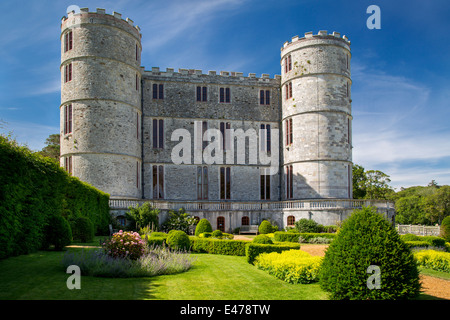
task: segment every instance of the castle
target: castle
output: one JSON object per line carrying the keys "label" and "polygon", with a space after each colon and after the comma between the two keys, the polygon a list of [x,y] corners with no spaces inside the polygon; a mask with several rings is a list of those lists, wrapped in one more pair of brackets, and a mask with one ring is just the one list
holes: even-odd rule
{"label": "castle", "polygon": [[[177,210],[181,207],[198,218],[207,218],[214,228],[229,232],[240,226],[258,224],[265,218],[282,228],[301,218],[313,219],[325,225],[335,224],[344,219],[354,209],[368,203],[352,199],[352,158],[350,40],[336,32],[319,31],[316,35],[311,32],[284,43],[281,49],[281,76],[250,74],[246,76],[239,72],[211,71],[204,73],[200,70],[141,68],[141,32],[131,19],[123,19],[120,13],[107,14],[103,8],[92,12],[83,7],[79,13],[71,12],[61,21],[61,103],[60,107],[61,147],[61,165],[71,174],[110,194],[111,211],[121,220],[128,206],[148,201],[162,210],[161,222],[169,209]],[[372,201],[375,205],[389,217],[393,216],[392,205],[383,201]]]}

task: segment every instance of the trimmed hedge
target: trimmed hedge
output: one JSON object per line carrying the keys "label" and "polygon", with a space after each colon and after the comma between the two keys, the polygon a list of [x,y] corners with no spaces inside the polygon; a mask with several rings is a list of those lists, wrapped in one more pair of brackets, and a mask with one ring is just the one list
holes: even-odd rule
{"label": "trimmed hedge", "polygon": [[326,238],[334,240],[336,238],[336,234],[334,233],[304,233],[284,232],[280,231],[274,233],[274,237],[275,241],[282,242],[299,242],[299,239],[301,236],[304,242],[309,242],[311,239],[319,237]]}
{"label": "trimmed hedge", "polygon": [[20,146],[0,134],[0,259],[15,255],[26,254],[45,247],[45,228],[49,224],[51,215],[61,216],[68,220],[72,220],[79,216],[86,216],[92,221],[98,233],[107,233],[110,219],[109,208],[109,195],[100,191],[76,178],[71,176],[53,160],[34,153],[26,147]]}
{"label": "trimmed hedge", "polygon": [[245,254],[247,258],[247,262],[253,264],[254,261],[259,254],[264,253],[268,253],[275,252],[280,253],[286,250],[296,249],[300,249],[300,244],[296,244],[292,243],[288,244],[265,244],[251,243],[247,243],[245,249]]}
{"label": "trimmed hedge", "polygon": [[190,237],[191,247],[192,252],[218,254],[226,255],[245,256],[245,245],[249,242],[244,240],[228,240],[208,238]]}
{"label": "trimmed hedge", "polygon": [[445,247],[445,239],[437,236],[422,236],[411,234],[406,234],[404,235],[400,235],[400,237],[403,241],[408,242],[414,241],[425,242],[429,243],[431,246],[438,247]]}

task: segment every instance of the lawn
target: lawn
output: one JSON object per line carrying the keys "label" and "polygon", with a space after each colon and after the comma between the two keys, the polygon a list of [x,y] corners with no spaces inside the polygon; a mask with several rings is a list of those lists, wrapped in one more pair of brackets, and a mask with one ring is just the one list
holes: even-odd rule
{"label": "lawn", "polygon": [[[32,254],[13,257],[0,261],[0,300],[13,299],[39,299],[46,300],[59,299],[68,300],[72,299],[87,300],[140,299],[191,300],[311,300],[326,299],[326,294],[319,288],[318,284],[300,285],[292,285],[277,279],[247,263],[245,257],[228,256],[204,254],[193,254],[195,261],[194,265],[188,272],[172,275],[142,278],[115,279],[91,277],[81,277],[81,290],[69,290],[66,286],[66,281],[69,276],[59,264],[64,252],[41,251]],[[84,250],[80,248],[71,248],[67,250]]]}
{"label": "lawn", "polygon": [[[161,300],[326,300],[326,293],[320,289],[319,284],[288,284],[247,263],[245,257],[204,254],[191,254],[195,261],[193,267],[187,272],[178,274],[143,278],[114,279],[82,276],[80,290],[69,290],[65,284],[69,276],[60,265],[64,252],[46,251],[40,251],[32,254],[13,257],[0,261],[0,300],[18,300],[22,299],[33,300],[37,299],[42,300],[142,300],[146,299]],[[421,268],[421,273],[448,279],[448,274],[441,272],[436,272]],[[88,244],[75,244],[78,245],[98,245],[98,239]],[[430,296],[421,295],[418,299],[434,299]],[[76,247],[66,250],[94,250]]]}

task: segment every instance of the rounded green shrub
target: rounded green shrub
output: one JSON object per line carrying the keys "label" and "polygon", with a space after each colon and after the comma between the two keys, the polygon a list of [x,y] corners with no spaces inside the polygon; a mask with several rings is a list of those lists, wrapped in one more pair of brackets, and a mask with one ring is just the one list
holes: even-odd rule
{"label": "rounded green shrub", "polygon": [[177,231],[170,232],[166,240],[167,245],[172,249],[177,250],[185,251],[189,250],[190,246],[190,242],[189,237],[185,232],[180,230],[175,230]]}
{"label": "rounded green shrub", "polygon": [[201,219],[198,223],[195,230],[195,236],[199,236],[201,233],[208,232],[213,232],[212,227],[210,223],[207,219]]}
{"label": "rounded green shrub", "polygon": [[267,220],[263,220],[260,225],[258,229],[258,232],[261,234],[265,234],[272,233],[274,229],[274,228],[271,223]]}
{"label": "rounded green shrub", "polygon": [[[402,240],[394,228],[382,215],[377,213],[375,208],[364,208],[360,210],[354,210],[351,216],[345,220],[339,233],[326,252],[319,274],[321,288],[329,293],[331,299],[371,300],[386,299],[407,299],[416,297],[420,291],[419,274],[416,261],[411,251]],[[379,277],[379,284],[374,280]]]}
{"label": "rounded green shrub", "polygon": [[264,234],[259,234],[261,235],[257,235],[252,241],[253,243],[266,244],[273,244],[273,242],[270,237]]}
{"label": "rounded green shrub", "polygon": [[72,240],[72,232],[68,221],[64,217],[57,215],[51,215],[48,219],[47,223],[48,223],[45,229],[45,238],[46,236],[45,244],[46,249],[51,245],[54,245],[56,251],[60,251],[66,246],[70,244]]}
{"label": "rounded green shrub", "polygon": [[444,218],[441,224],[441,234],[443,238],[444,238],[446,242],[450,242],[450,216],[448,216]]}
{"label": "rounded green shrub", "polygon": [[298,232],[301,233],[316,233],[320,232],[322,228],[321,227],[317,222],[311,219],[309,219],[303,218],[295,222],[295,226]]}
{"label": "rounded green shrub", "polygon": [[90,219],[86,217],[81,216],[73,220],[71,226],[73,239],[82,242],[89,242],[93,240],[94,236],[94,226]]}
{"label": "rounded green shrub", "polygon": [[212,237],[215,238],[222,238],[223,234],[221,230],[216,230],[212,232]]}

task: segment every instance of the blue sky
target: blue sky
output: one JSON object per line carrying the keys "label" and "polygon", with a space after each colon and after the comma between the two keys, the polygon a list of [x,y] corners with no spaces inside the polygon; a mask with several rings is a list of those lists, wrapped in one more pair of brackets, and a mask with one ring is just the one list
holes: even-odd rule
{"label": "blue sky", "polygon": [[[280,74],[280,49],[285,41],[309,31],[316,33],[320,30],[337,31],[351,40],[352,58],[353,161],[368,169],[381,170],[390,176],[394,188],[428,184],[433,178],[440,184],[450,184],[450,56],[450,4],[448,0],[393,1],[375,0],[342,1],[308,0],[194,0],[190,1],[156,0],[79,1],[73,0],[0,0],[0,7],[0,86],[0,132],[10,132],[20,142],[35,150],[43,149],[46,137],[59,132],[60,72],[60,20],[70,5],[94,9],[103,7],[107,13],[120,12],[123,18],[128,17],[141,27],[143,48],[142,64],[148,71],[152,67],[202,69],[204,73],[211,70],[263,74]],[[381,8],[381,30],[370,30],[366,27],[367,7],[374,4]]]}

